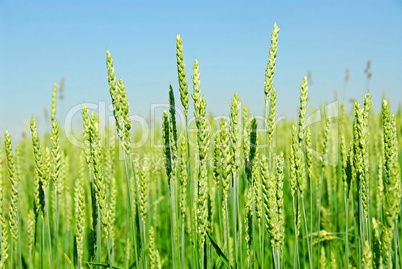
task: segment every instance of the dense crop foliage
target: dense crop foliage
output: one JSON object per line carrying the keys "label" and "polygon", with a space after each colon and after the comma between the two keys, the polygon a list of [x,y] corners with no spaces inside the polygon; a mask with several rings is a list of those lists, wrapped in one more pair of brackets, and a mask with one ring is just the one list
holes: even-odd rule
{"label": "dense crop foliage", "polygon": [[[190,94],[185,69],[182,38],[177,36],[177,68],[181,106],[174,100],[174,90],[171,86],[166,96],[169,100],[169,109],[163,113],[161,124],[150,131],[133,128],[124,81],[116,78],[111,53],[106,54],[107,76],[115,121],[104,128],[99,116],[82,104],[82,128],[77,131],[83,143],[79,147],[70,143],[72,134],[66,134],[56,120],[57,85],[54,86],[51,105],[51,131],[39,136],[34,118],[30,121],[30,131],[17,144],[6,131],[0,151],[0,268],[284,268],[402,268],[401,171],[402,113],[392,114],[389,101],[384,98],[381,113],[377,114],[373,111],[370,97],[367,93],[361,105],[357,100],[351,112],[346,112],[344,104],[334,103],[317,109],[307,108],[308,82],[306,77],[301,82],[299,116],[296,121],[276,120],[276,90],[273,82],[278,45],[279,28],[275,25],[272,35],[261,105],[265,104],[264,115],[259,119],[249,114],[236,92],[228,108],[228,117],[207,116],[207,102],[201,93],[199,61],[194,61],[192,79],[193,90]],[[140,147],[133,147],[135,141],[145,136],[145,131],[150,139]],[[178,111],[183,106],[184,122],[176,120]],[[191,102],[194,107],[194,118],[188,113]]]}

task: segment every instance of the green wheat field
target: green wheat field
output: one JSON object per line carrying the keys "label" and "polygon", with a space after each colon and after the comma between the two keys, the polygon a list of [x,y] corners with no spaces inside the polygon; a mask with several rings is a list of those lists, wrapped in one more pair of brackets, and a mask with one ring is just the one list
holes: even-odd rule
{"label": "green wheat field", "polygon": [[[133,127],[124,82],[116,77],[111,54],[106,50],[105,81],[107,76],[115,121],[104,128],[98,113],[82,105],[82,124],[72,131],[83,141],[81,148],[70,143],[70,135],[56,121],[58,86],[54,85],[51,104],[51,131],[39,137],[34,117],[30,122],[30,130],[18,142],[6,132],[2,134],[0,150],[0,268],[292,268],[402,268],[401,166],[402,162],[402,111],[392,115],[391,104],[384,94],[381,113],[373,111],[370,95],[358,96],[351,111],[347,111],[343,102],[316,108],[307,107],[308,83],[306,76],[301,82],[299,115],[297,119],[276,121],[276,92],[273,81],[277,56],[279,28],[274,24],[260,105],[265,107],[262,120],[249,114],[236,92],[227,106],[228,117],[217,117],[206,113],[207,105],[201,91],[198,63],[195,59],[191,77],[186,75],[181,35],[177,35],[177,65],[180,100],[174,100],[174,90],[171,86],[165,97],[170,105],[157,126],[149,131],[155,137],[137,148],[132,145],[142,137],[144,131]],[[175,120],[179,109],[185,115],[183,123]],[[194,106],[194,115],[190,115],[188,106]]]}

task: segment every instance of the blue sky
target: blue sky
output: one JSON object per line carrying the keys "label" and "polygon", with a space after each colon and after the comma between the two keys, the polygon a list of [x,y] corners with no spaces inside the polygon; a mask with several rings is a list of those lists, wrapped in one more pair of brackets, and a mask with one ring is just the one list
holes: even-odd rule
{"label": "blue sky", "polygon": [[[180,33],[183,37],[186,68],[190,87],[193,61],[198,58],[201,76],[201,90],[205,96],[208,108],[219,114],[229,114],[230,100],[236,90],[254,114],[261,114],[264,104],[263,83],[273,25],[276,21],[280,27],[278,56],[274,84],[277,90],[277,115],[295,116],[298,108],[300,83],[303,77],[310,71],[313,83],[309,88],[309,105],[317,107],[322,102],[334,102],[334,89],[338,90],[340,99],[356,98],[362,100],[366,91],[366,78],[363,71],[367,61],[371,58],[373,75],[369,85],[377,110],[384,90],[396,109],[402,98],[402,1],[299,1],[256,1],[252,4],[245,1],[199,1],[195,3],[176,1],[135,1],[127,2],[95,1],[0,1],[0,130],[3,134],[6,128],[18,137],[32,114],[39,118],[39,124],[44,126],[44,107],[50,107],[52,85],[65,76],[65,98],[58,111],[60,121],[70,109],[83,101],[91,103],[110,102],[105,61],[105,50],[109,49],[114,59],[116,75],[125,81],[131,112],[147,115],[151,104],[167,102],[168,98],[168,87],[171,83],[179,100],[175,51],[175,34]],[[344,79],[346,66],[350,68],[350,79],[345,88]]]}

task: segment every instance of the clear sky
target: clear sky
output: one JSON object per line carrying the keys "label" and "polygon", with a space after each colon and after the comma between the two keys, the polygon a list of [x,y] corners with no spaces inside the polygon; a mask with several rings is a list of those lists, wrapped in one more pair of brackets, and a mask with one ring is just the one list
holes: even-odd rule
{"label": "clear sky", "polygon": [[[369,58],[372,64],[371,69],[373,75],[369,85],[377,110],[384,90],[391,100],[394,110],[402,100],[402,1],[253,1],[196,1],[170,1],[0,1],[0,130],[3,135],[6,127],[16,136],[20,135],[23,127],[32,115],[39,117],[39,125],[44,125],[44,107],[50,107],[51,91],[54,83],[65,77],[65,88],[64,101],[59,107],[59,120],[72,108],[83,101],[90,103],[110,102],[105,61],[105,50],[109,50],[113,57],[117,76],[125,81],[131,112],[147,115],[152,103],[167,103],[169,83],[174,87],[179,101],[175,50],[176,34],[180,33],[183,39],[186,68],[191,91],[192,64],[196,57],[199,61],[201,80],[201,90],[205,96],[208,108],[219,114],[229,114],[230,100],[236,90],[254,114],[261,114],[264,104],[263,83],[273,25],[276,21],[280,28],[278,56],[274,84],[277,90],[277,115],[295,116],[298,108],[300,83],[303,77],[310,71],[313,84],[309,88],[309,105],[318,106],[322,102],[334,102],[334,90],[338,89],[340,99],[348,100],[353,97],[362,100],[366,91],[366,77],[363,71]],[[345,70],[350,67],[350,81],[344,85]]]}

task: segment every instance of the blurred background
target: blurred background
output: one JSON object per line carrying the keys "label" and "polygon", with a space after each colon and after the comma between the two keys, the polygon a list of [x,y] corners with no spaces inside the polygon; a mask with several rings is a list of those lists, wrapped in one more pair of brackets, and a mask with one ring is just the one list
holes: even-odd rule
{"label": "blurred background", "polygon": [[[205,96],[208,110],[212,110],[216,115],[229,114],[231,98],[236,90],[252,114],[262,114],[264,103],[264,75],[269,53],[270,37],[274,23],[280,27],[277,62],[274,82],[277,92],[277,116],[295,117],[298,111],[300,86],[303,76],[309,76],[309,107],[317,107],[324,102],[345,101],[351,109],[351,99],[363,100],[365,93],[369,90],[373,98],[374,109],[379,110],[383,93],[390,99],[393,110],[397,111],[402,99],[402,1],[294,1],[256,1],[252,3],[244,1],[199,1],[193,4],[176,1],[0,1],[0,130],[3,135],[6,128],[16,138],[21,136],[31,116],[36,118],[42,132],[50,129],[48,121],[53,84],[57,82],[60,87],[57,116],[62,126],[67,114],[83,102],[97,104],[104,102],[106,109],[111,102],[108,90],[105,50],[109,50],[113,56],[116,75],[125,81],[131,112],[148,118],[151,105],[167,103],[169,83],[174,87],[178,105],[179,101],[176,62],[176,34],[182,34],[189,88],[192,93],[191,79],[193,62],[196,57],[199,62],[201,78],[201,91]],[[79,111],[74,121],[79,124]]]}

